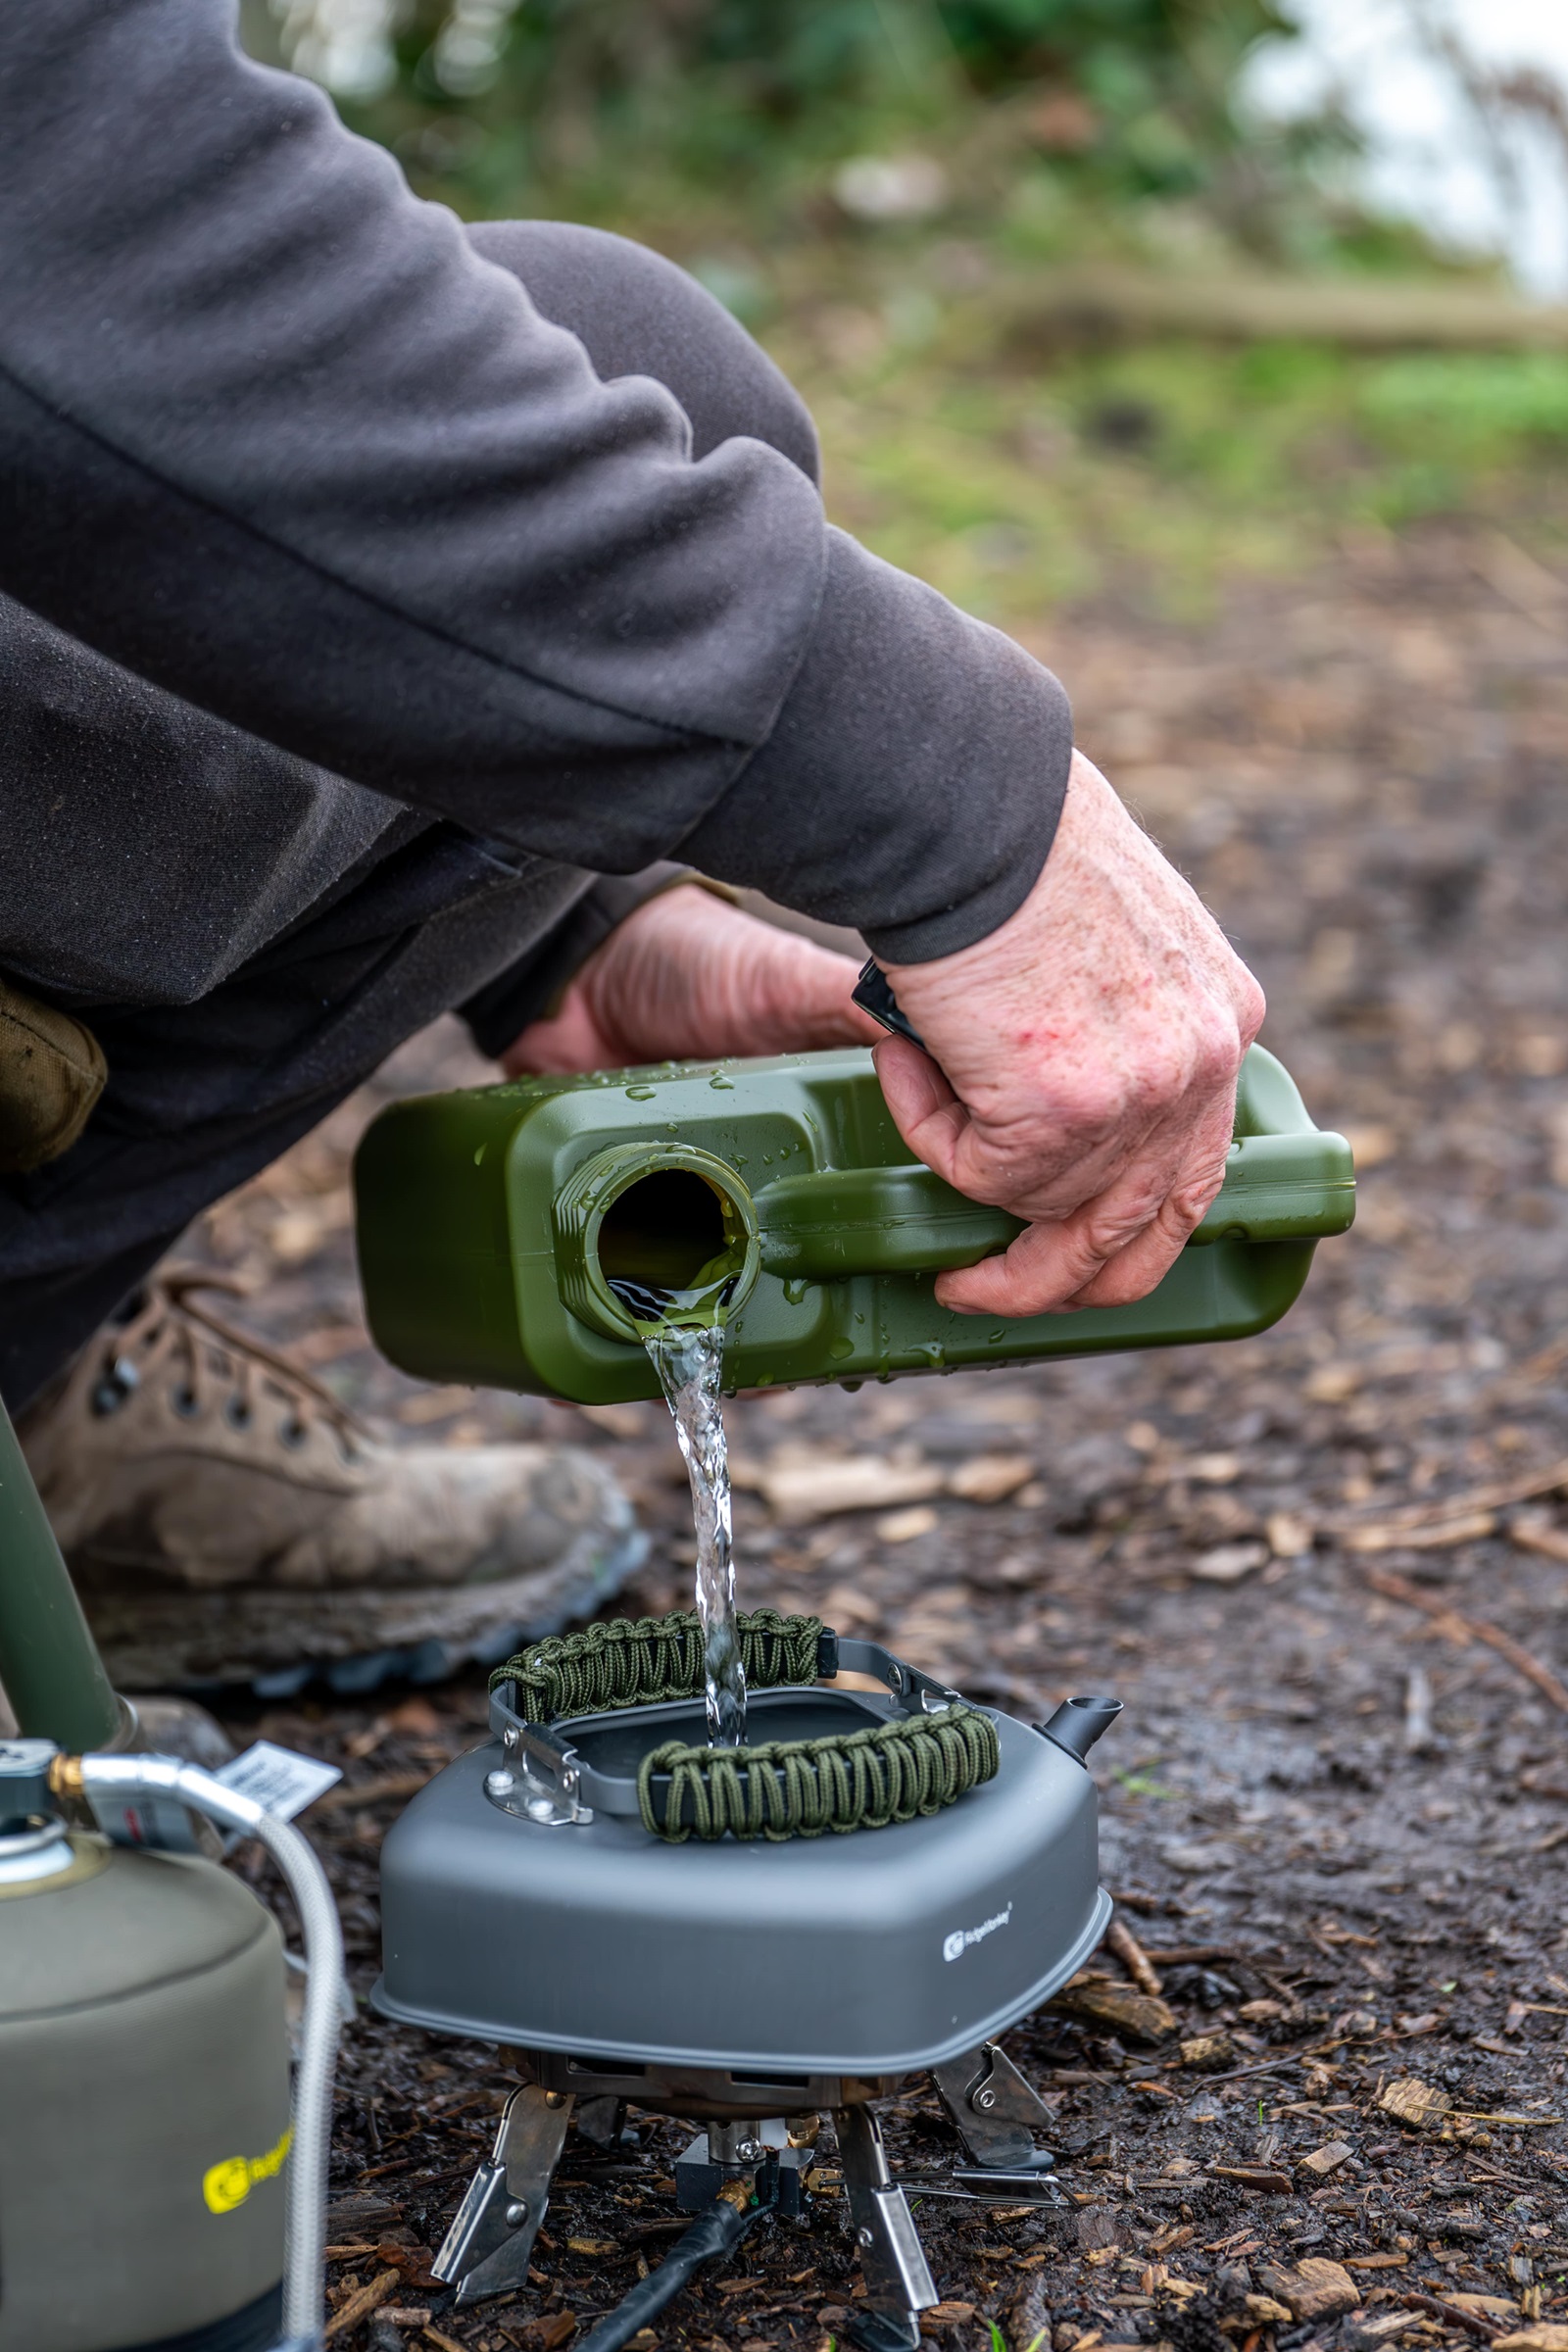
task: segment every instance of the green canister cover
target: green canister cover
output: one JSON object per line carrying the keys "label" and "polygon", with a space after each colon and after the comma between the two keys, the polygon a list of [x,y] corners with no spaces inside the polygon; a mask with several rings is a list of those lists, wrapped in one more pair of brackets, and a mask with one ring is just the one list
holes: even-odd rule
{"label": "green canister cover", "polygon": [[82,1837],[73,1866],[42,1879],[0,1884],[0,2352],[114,2352],[177,2339],[250,2352],[276,2339],[289,2137],[289,2082],[281,1941],[273,1919],[237,1878],[203,1860],[119,1849]]}

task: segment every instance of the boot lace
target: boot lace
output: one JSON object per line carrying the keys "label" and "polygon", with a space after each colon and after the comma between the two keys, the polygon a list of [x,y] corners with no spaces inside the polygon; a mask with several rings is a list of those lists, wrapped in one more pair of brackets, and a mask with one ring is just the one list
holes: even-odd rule
{"label": "boot lace", "polygon": [[322,1383],[255,1337],[230,1325],[198,1298],[206,1291],[243,1297],[245,1284],[205,1266],[167,1266],[145,1284],[139,1306],[114,1337],[112,1351],[90,1395],[91,1411],[100,1416],[119,1411],[130,1396],[161,1378],[171,1378],[168,1402],[177,1417],[192,1420],[220,1411],[230,1427],[241,1432],[281,1407],[276,1429],[277,1442],[293,1450],[305,1446],[314,1425],[326,1428],[345,1460],[352,1461],[370,1437],[368,1430]]}

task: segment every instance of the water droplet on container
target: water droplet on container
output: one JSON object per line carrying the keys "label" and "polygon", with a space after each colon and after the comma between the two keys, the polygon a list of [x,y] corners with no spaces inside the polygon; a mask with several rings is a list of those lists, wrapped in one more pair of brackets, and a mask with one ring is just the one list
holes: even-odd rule
{"label": "water droplet on container", "polygon": [[734,1082],[726,1076],[719,1074],[715,1074],[710,1078],[710,1088],[715,1091],[734,1091]]}
{"label": "water droplet on container", "polygon": [[481,1165],[484,1159],[487,1148],[487,1144],[481,1143],[473,1152],[473,1164],[477,1166]]}
{"label": "water droplet on container", "polygon": [[807,1278],[786,1278],[782,1286],[784,1298],[790,1305],[798,1305],[804,1302],[810,1286]]}
{"label": "water droplet on container", "polygon": [[655,1099],[656,1089],[648,1085],[634,1085],[626,1088],[625,1092],[628,1098],[635,1101],[645,1101]]}
{"label": "water droplet on container", "polygon": [[987,1345],[996,1345],[1004,1342],[1008,1337],[1004,1327],[990,1332],[987,1336]]}
{"label": "water droplet on container", "polygon": [[834,1338],[829,1344],[828,1352],[834,1359],[843,1359],[853,1356],[856,1350],[854,1342],[847,1337],[841,1336]]}

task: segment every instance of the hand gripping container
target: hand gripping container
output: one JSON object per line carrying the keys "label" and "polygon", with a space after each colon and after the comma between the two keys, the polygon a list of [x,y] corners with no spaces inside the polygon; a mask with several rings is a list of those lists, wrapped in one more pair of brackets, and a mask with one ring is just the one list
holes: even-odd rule
{"label": "hand gripping container", "polygon": [[935,1301],[933,1276],[1002,1250],[1022,1228],[1016,1218],[966,1200],[912,1157],[891,1121],[867,1052],[860,1049],[716,1063],[683,1063],[428,1096],[393,1104],[368,1129],[356,1162],[360,1262],[371,1332],[380,1350],[413,1375],[605,1402],[657,1396],[657,1380],[615,1281],[680,1288],[724,1278],[727,1389],[861,1379],[1244,1337],[1273,1324],[1300,1294],[1317,1239],[1346,1231],[1354,1215],[1353,1166],[1347,1141],[1314,1127],[1289,1075],[1273,1056],[1254,1046],[1244,1064],[1224,1188],[1181,1257],[1151,1297],[1130,1306],[1007,1320],[955,1315]]}

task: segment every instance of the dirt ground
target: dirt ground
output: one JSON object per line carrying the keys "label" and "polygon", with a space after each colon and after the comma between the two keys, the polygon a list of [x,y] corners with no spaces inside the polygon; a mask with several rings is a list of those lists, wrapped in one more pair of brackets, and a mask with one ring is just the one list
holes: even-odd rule
{"label": "dirt ground", "polygon": [[[1268,1030],[1321,1122],[1352,1134],[1363,1174],[1355,1233],[1323,1248],[1304,1299],[1277,1332],[1238,1347],[739,1401],[732,1444],[755,1478],[789,1445],[886,1465],[885,1508],[786,1521],[751,1487],[737,1507],[743,1601],[814,1609],[846,1631],[870,1631],[978,1698],[1032,1718],[1072,1689],[1114,1690],[1127,1713],[1098,1751],[1104,1881],[1162,1982],[1165,2019],[1104,1950],[1094,1982],[1007,2037],[1053,2113],[1063,2203],[1040,2209],[921,2202],[917,2215],[944,2302],[926,2325],[953,2345],[1073,2352],[1135,2339],[1187,2352],[1357,2352],[1396,2338],[1482,2344],[1568,2315],[1568,2134],[1563,2130],[1568,1974],[1568,588],[1504,540],[1456,526],[1351,544],[1325,576],[1250,596],[1201,637],[1080,621],[1042,645],[1074,688],[1081,736],[1208,895],[1269,989]],[[644,2120],[641,2150],[612,2168],[569,2156],[523,2297],[455,2316],[426,2272],[507,2082],[495,2052],[389,2028],[364,2010],[346,2035],[336,2145],[336,2345],[552,2349],[610,2307],[672,2236],[668,2167],[681,2128]],[[661,1610],[684,1600],[692,1533],[679,1462],[662,1406],[577,1411],[506,1396],[422,1391],[376,1360],[359,1323],[343,1175],[353,1137],[386,1094],[484,1073],[455,1026],[430,1034],[287,1161],[208,1218],[196,1248],[263,1283],[246,1313],[411,1444],[544,1433],[601,1449],[636,1495],[655,1544],[625,1607]],[[466,1686],[233,1719],[347,1763],[347,1784],[306,1819],[337,1879],[358,1989],[377,1969],[376,1843],[404,1796],[483,1724],[478,1677]],[[808,2225],[766,2224],[673,2305],[644,2344],[757,2347],[838,2338],[858,2278],[840,2198],[824,2192]],[[921,2080],[887,2116],[897,2165],[929,2174],[953,2143]],[[1001,1499],[897,1499],[898,1474],[979,1458]]]}

